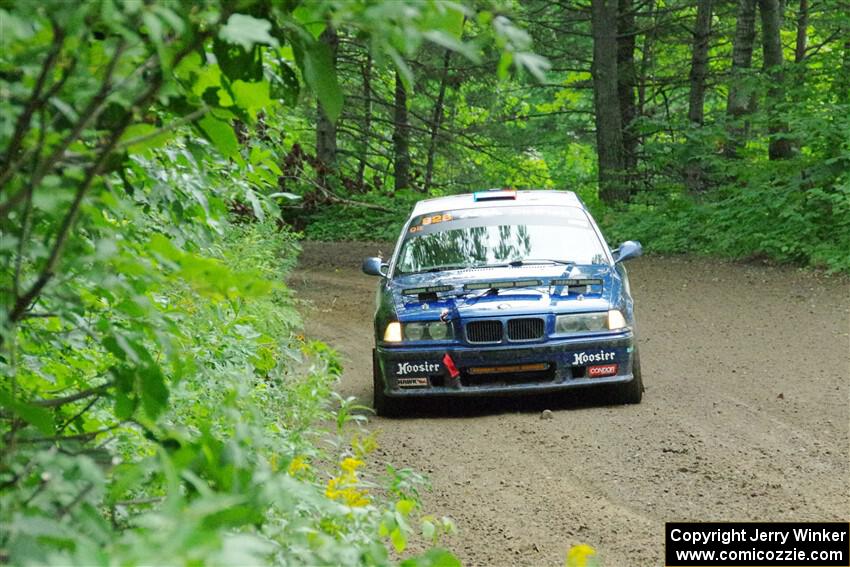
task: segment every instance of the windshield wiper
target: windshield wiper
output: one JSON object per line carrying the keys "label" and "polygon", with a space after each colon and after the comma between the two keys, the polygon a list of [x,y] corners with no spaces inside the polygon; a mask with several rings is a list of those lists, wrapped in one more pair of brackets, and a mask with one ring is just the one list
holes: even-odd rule
{"label": "windshield wiper", "polygon": [[509,266],[518,266],[540,264],[553,264],[568,265],[572,265],[576,262],[566,260],[552,259],[538,259],[529,258],[523,259],[514,260],[508,263]]}

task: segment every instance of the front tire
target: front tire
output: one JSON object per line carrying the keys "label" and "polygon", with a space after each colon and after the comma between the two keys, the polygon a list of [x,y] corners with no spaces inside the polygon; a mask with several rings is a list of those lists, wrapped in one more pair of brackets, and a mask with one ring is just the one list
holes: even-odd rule
{"label": "front tire", "polygon": [[639,349],[635,346],[632,368],[633,378],[630,382],[619,386],[618,392],[621,403],[628,404],[639,404],[642,400],[644,389],[641,372]]}
{"label": "front tire", "polygon": [[388,417],[398,416],[400,411],[399,405],[399,401],[387,396],[384,390],[385,385],[381,374],[380,367],[375,349],[373,349],[373,408],[377,416]]}

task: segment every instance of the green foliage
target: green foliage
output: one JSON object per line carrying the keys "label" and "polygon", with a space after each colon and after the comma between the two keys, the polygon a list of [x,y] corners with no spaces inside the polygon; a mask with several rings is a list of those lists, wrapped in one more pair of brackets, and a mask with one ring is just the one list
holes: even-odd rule
{"label": "green foliage", "polygon": [[403,224],[416,202],[425,196],[411,191],[403,191],[389,196],[376,193],[372,193],[361,196],[359,201],[384,208],[375,209],[349,204],[340,204],[325,206],[306,217],[305,238],[312,240],[370,241],[396,241]]}
{"label": "green foliage", "polygon": [[639,239],[650,252],[672,253],[695,253],[739,259],[763,259],[821,268],[831,271],[850,271],[850,260],[847,255],[850,244],[850,189],[846,181],[830,189],[812,188],[806,191],[789,190],[783,178],[770,185],[742,189],[736,186],[719,189],[700,202],[683,195],[670,198],[658,204],[633,203],[624,210],[608,211],[604,216],[603,226],[612,243],[628,239]]}
{"label": "green foliage", "polygon": [[[218,217],[215,231],[209,231],[205,215],[173,226],[170,237],[155,231],[172,201],[157,193],[162,184],[136,185],[133,198],[152,206],[145,214],[118,193],[109,212],[115,225],[126,227],[131,215],[134,231],[121,233],[135,242],[127,245],[145,271],[133,269],[127,257],[121,271],[131,288],[143,281],[149,312],[141,319],[97,300],[80,314],[97,327],[108,323],[113,332],[98,345],[97,336],[79,336],[74,352],[67,349],[68,326],[53,324],[55,317],[35,319],[19,328],[16,375],[18,389],[41,400],[66,382],[83,390],[105,386],[99,393],[47,409],[11,400],[5,389],[3,406],[34,426],[31,431],[20,422],[5,431],[3,481],[13,481],[15,489],[2,491],[2,549],[11,563],[91,564],[106,561],[128,564],[190,562],[225,564],[387,563],[387,552],[377,543],[384,510],[370,499],[348,504],[328,498],[322,463],[367,455],[362,443],[352,446],[345,437],[352,410],[339,414],[340,426],[334,433],[322,434],[316,424],[337,417],[329,403],[332,386],[341,370],[333,352],[320,343],[306,343],[296,334],[299,321],[291,295],[281,281],[294,264],[297,248],[293,235],[270,222],[233,225]],[[168,157],[187,157],[178,151],[134,164],[132,178],[152,180],[183,169]],[[79,275],[80,292],[98,289],[92,280]],[[357,477],[347,489],[359,490],[370,482]],[[208,203],[222,197],[207,191]],[[190,173],[204,179],[201,168]],[[203,182],[215,185],[216,176]]]}
{"label": "green foliage", "polygon": [[[342,369],[331,347],[301,338],[295,302],[283,280],[297,258],[297,236],[280,224],[280,205],[298,196],[279,190],[280,160],[272,144],[247,144],[248,138],[265,139],[263,116],[274,105],[298,96],[300,79],[327,101],[339,95],[335,79],[319,66],[311,79],[293,72],[322,60],[324,49],[311,32],[313,17],[352,26],[363,14],[338,3],[280,5],[239,3],[246,13],[233,13],[231,3],[193,2],[179,11],[164,3],[65,2],[59,0],[0,7],[0,113],[7,117],[0,130],[0,372],[0,562],[15,564],[389,564],[389,547],[413,536],[419,511],[408,510],[390,538],[379,529],[397,501],[413,499],[416,475],[402,470],[383,476],[365,467],[375,443],[348,436],[363,416],[353,401],[336,399],[331,390]],[[395,24],[372,25],[374,33],[391,33],[393,25],[410,24],[405,32],[418,31],[438,2],[426,5],[411,24],[400,14]],[[421,561],[428,563],[451,556],[436,550]],[[323,431],[322,424],[336,422],[335,431]]]}
{"label": "green foliage", "polygon": [[[799,5],[785,4],[782,37],[786,46],[782,70],[764,70],[759,41],[755,46],[752,68],[728,73],[738,5],[714,3],[703,118],[699,124],[688,119],[695,4],[681,1],[635,6],[635,103],[639,114],[628,129],[637,136],[636,163],[628,169],[629,202],[605,206],[598,200],[592,67],[593,45],[589,12],[577,6],[533,0],[506,4],[500,12],[524,22],[526,31],[494,33],[499,24],[493,13],[468,11],[461,37],[475,52],[470,61],[455,54],[469,51],[457,49],[447,55],[441,43],[423,48],[407,62],[413,75],[406,101],[411,168],[411,189],[423,198],[495,187],[574,190],[604,221],[612,239],[641,238],[647,250],[708,254],[732,258],[760,258],[846,272],[846,227],[848,158],[850,49],[842,40],[850,19],[834,0],[826,0],[823,10],[810,10],[806,29],[797,30]],[[295,157],[294,146],[309,157],[283,169],[288,189],[306,198],[289,217],[309,239],[394,239],[411,203],[394,191],[395,125],[395,73],[369,56],[368,46],[356,35],[342,31],[337,76],[348,97],[337,124],[337,163],[320,176],[310,164],[314,117],[311,112],[268,119],[287,135],[281,150]],[[543,85],[501,66],[517,59],[511,49],[493,49],[507,34],[521,43],[530,38],[533,49],[552,62]],[[750,111],[735,119],[726,114],[730,83],[737,80],[753,103]],[[793,158],[769,160],[768,145],[779,138],[792,140]],[[795,61],[794,37],[802,30],[809,39],[803,60]],[[344,200],[384,203],[393,213],[349,206]],[[741,143],[734,158],[729,151],[732,130],[741,131]]]}
{"label": "green foliage", "polygon": [[[761,259],[844,272],[850,271],[847,251],[850,244],[850,174],[850,144],[846,135],[850,128],[850,104],[831,91],[816,89],[817,82],[799,84],[788,92],[790,102],[781,109],[780,119],[792,125],[797,150],[790,160],[767,160],[765,140],[753,139],[734,160],[715,151],[725,137],[724,124],[688,129],[687,142],[677,146],[661,140],[645,144],[648,160],[658,170],[651,172],[653,186],[624,208],[602,212],[609,237],[615,241],[630,238],[640,239],[648,250],[671,253],[697,253],[739,259]],[[683,164],[699,162],[709,185],[705,191],[696,195],[687,193],[682,183]],[[754,126],[764,127],[768,116],[757,112],[752,118]],[[764,90],[768,85],[756,80],[753,88]],[[674,178],[664,171],[676,172]]]}

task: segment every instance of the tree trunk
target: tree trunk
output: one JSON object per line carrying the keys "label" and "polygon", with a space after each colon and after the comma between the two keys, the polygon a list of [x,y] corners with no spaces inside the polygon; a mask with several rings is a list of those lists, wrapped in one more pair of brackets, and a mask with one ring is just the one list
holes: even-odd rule
{"label": "tree trunk", "polygon": [[712,11],[712,0],[699,0],[693,43],[690,74],[689,76],[690,86],[688,117],[690,121],[698,125],[702,125],[704,121],[704,105],[708,67],[709,43],[711,31]]}
{"label": "tree trunk", "polygon": [[621,114],[619,106],[617,71],[617,16],[618,0],[591,0],[591,18],[593,42],[593,58],[592,67],[598,164],[599,194],[601,200],[608,204],[626,201],[629,196],[628,188],[624,181],[624,172],[625,166]]}
{"label": "tree trunk", "polygon": [[365,186],[365,169],[367,161],[372,118],[372,91],[371,87],[372,67],[372,60],[371,53],[367,53],[367,57],[362,69],[364,101],[363,131],[361,134],[359,153],[359,160],[356,178],[358,187],[361,191]]}
{"label": "tree trunk", "polygon": [[747,84],[748,76],[752,63],[753,46],[755,39],[755,0],[738,0],[738,8],[735,35],[733,41],[732,63],[729,92],[727,100],[727,113],[729,120],[727,131],[728,138],[724,152],[727,157],[736,157],[741,146],[745,143],[749,127],[745,117],[752,111],[754,103],[754,94],[751,86]]}
{"label": "tree trunk", "polygon": [[433,171],[437,142],[443,114],[443,108],[448,79],[448,72],[451,54],[451,50],[446,50],[443,61],[443,66],[439,90],[433,111],[429,144],[423,186],[423,190],[426,194],[430,189],[433,176]]}
{"label": "tree trunk", "polygon": [[638,105],[637,112],[638,116],[645,116],[646,92],[646,84],[649,77],[649,71],[652,64],[652,56],[657,29],[657,17],[654,0],[647,0],[647,13],[653,23],[644,35],[642,48],[641,50],[642,54],[640,68],[640,75],[638,81]]}
{"label": "tree trunk", "polygon": [[634,130],[634,121],[636,117],[635,94],[635,86],[636,80],[634,56],[636,39],[635,16],[633,0],[618,0],[617,35],[617,83],[619,104],[620,108],[623,144],[623,155],[626,177],[632,191],[633,179],[637,162],[637,149],[638,139]]}
{"label": "tree trunk", "polygon": [[[689,96],[688,119],[695,127],[701,127],[704,122],[704,106],[706,86],[706,80],[708,72],[708,60],[712,15],[712,0],[699,0],[694,31],[691,65],[689,77],[690,87]],[[703,192],[705,188],[702,160],[699,155],[691,155],[685,167],[685,181],[688,191],[693,194]],[[692,144],[691,152],[701,153],[702,149],[698,144]]]}
{"label": "tree trunk", "polygon": [[808,19],[808,0],[800,0],[799,5],[799,9],[797,19],[797,23],[795,49],[795,63],[800,63],[804,60],[806,53],[808,37],[807,35]]}
{"label": "tree trunk", "polygon": [[[316,146],[316,156],[320,166],[318,174],[320,182],[324,187],[327,172],[335,168],[337,151],[337,135],[336,126],[327,116],[320,102],[317,101]],[[329,46],[335,64],[339,41],[337,33],[333,26],[328,25],[320,36],[320,40]]]}
{"label": "tree trunk", "polygon": [[779,114],[784,97],[783,72],[784,59],[781,40],[782,8],[779,0],[759,0],[762,28],[764,70],[769,78],[769,86],[767,94],[768,127],[770,136],[769,149],[769,156],[770,160],[787,159],[793,156],[793,150],[791,142],[787,137],[788,127]]}
{"label": "tree trunk", "polygon": [[394,152],[394,190],[404,189],[410,187],[410,171],[411,163],[409,151],[409,144],[410,128],[408,120],[407,103],[407,95],[404,85],[398,72],[396,72],[395,83],[394,118],[394,128],[392,137]]}

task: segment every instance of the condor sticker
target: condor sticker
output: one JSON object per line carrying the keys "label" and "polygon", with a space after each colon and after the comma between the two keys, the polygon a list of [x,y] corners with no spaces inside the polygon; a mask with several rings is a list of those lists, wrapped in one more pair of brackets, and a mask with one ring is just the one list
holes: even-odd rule
{"label": "condor sticker", "polygon": [[428,362],[415,363],[407,362],[399,362],[397,365],[396,375],[403,376],[410,374],[436,374],[440,372],[440,366],[438,363]]}
{"label": "condor sticker", "polygon": [[592,352],[590,353],[582,351],[583,352],[572,353],[573,359],[570,363],[574,366],[585,366],[596,363],[606,363],[614,360],[616,356],[616,351],[604,351]]}
{"label": "condor sticker", "polygon": [[612,376],[616,375],[618,371],[618,364],[608,364],[606,365],[601,365],[589,366],[587,369],[588,377],[593,378],[597,377]]}
{"label": "condor sticker", "polygon": [[396,381],[398,386],[402,388],[414,388],[429,387],[428,377],[398,377]]}

